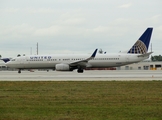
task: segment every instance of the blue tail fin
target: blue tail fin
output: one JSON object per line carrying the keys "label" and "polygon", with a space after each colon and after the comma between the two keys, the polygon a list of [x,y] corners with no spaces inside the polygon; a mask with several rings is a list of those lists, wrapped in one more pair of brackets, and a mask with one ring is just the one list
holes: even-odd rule
{"label": "blue tail fin", "polygon": [[149,45],[152,33],[153,28],[147,28],[146,30],[136,42],[128,52],[128,53],[135,54],[146,54],[148,50]]}

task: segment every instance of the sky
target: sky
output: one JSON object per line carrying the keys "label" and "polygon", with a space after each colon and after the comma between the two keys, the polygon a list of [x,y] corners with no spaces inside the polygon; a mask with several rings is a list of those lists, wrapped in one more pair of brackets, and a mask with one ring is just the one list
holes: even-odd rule
{"label": "sky", "polygon": [[[78,54],[83,53],[92,53],[97,48],[107,52],[107,53],[116,53],[122,51],[129,50],[136,41],[149,26],[154,28],[152,35],[151,41],[152,45],[153,55],[158,55],[162,54],[162,0],[94,0],[0,0],[0,54],[3,57],[16,57],[19,53],[20,55],[27,54],[25,55],[33,54],[33,55],[37,53],[36,46],[38,42],[39,48],[39,54],[60,54],[67,53],[65,54],[76,53]],[[151,51],[150,47],[148,51]]]}

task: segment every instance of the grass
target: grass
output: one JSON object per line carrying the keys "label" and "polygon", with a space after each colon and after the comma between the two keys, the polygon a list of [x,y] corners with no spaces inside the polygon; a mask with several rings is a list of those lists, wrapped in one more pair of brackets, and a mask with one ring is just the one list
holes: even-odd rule
{"label": "grass", "polygon": [[0,120],[29,120],[33,119],[46,120],[44,119],[51,120],[99,120],[154,120],[162,120],[162,81],[115,81],[79,82],[72,81],[62,82],[54,82],[47,82],[0,82]]}

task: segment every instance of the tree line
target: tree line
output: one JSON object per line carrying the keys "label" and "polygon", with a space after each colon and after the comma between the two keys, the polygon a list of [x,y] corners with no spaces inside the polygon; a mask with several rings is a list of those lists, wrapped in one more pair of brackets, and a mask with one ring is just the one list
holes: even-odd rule
{"label": "tree line", "polygon": [[160,55],[154,55],[156,56],[151,56],[151,60],[154,61],[162,61],[162,56]]}

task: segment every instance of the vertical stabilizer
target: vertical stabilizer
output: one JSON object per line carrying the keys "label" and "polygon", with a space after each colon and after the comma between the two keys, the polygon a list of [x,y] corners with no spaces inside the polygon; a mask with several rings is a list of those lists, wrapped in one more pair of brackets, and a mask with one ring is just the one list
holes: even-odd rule
{"label": "vertical stabilizer", "polygon": [[128,52],[128,53],[135,54],[146,54],[148,50],[149,45],[152,33],[153,28],[147,28],[146,30],[136,42]]}

